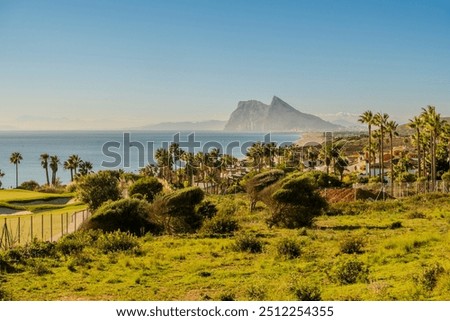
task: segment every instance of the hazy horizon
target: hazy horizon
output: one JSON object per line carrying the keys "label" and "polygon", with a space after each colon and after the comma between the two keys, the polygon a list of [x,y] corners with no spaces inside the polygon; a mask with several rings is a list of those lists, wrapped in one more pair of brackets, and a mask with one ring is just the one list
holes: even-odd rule
{"label": "hazy horizon", "polygon": [[354,0],[286,1],[229,1],[213,2],[204,0],[140,1],[113,2],[104,0],[90,1],[24,1],[0,0],[0,130],[121,130],[165,122],[227,120],[239,101],[255,99],[267,103],[276,95],[302,112],[313,114],[328,120],[341,116],[349,122],[367,109],[389,113],[393,119],[403,123],[429,105],[434,105],[443,116],[450,116],[450,44],[447,40],[450,33],[450,3],[438,0],[420,2],[379,0],[359,1]]}

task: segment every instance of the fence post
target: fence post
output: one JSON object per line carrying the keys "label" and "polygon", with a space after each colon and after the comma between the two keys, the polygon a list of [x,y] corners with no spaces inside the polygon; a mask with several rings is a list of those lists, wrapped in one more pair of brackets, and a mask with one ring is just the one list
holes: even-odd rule
{"label": "fence post", "polygon": [[41,241],[44,241],[44,216],[42,213],[41,218]]}
{"label": "fence post", "polygon": [[74,233],[77,229],[77,214],[79,213],[75,213],[74,216]]}
{"label": "fence post", "polygon": [[69,234],[68,230],[69,226],[68,214],[66,211],[66,234]]}
{"label": "fence post", "polygon": [[63,218],[63,214],[61,212],[60,216],[61,232],[61,236],[65,235],[64,234]]}
{"label": "fence post", "polygon": [[21,239],[20,231],[21,227],[21,223],[20,216],[18,218],[18,242],[19,246],[21,242],[20,237]]}
{"label": "fence post", "polygon": [[53,242],[53,215],[51,212],[50,217],[50,242]]}

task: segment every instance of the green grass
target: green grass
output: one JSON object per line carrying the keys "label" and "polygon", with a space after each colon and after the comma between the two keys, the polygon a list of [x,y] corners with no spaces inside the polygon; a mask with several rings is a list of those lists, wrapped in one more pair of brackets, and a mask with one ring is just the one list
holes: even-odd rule
{"label": "green grass", "polygon": [[10,189],[6,190],[0,190],[0,202],[5,203],[18,202],[37,201],[41,200],[42,201],[50,200],[58,198],[67,198],[67,197],[71,198],[74,196],[73,193],[56,194],[48,193],[44,193],[25,190],[17,189]]}
{"label": "green grass", "polygon": [[[268,228],[264,221],[268,215],[267,209],[260,203],[257,212],[248,213],[249,203],[244,195],[209,198],[219,204],[219,210],[234,213],[240,224],[240,233],[252,233],[263,243],[263,251],[259,253],[239,252],[235,246],[235,236],[207,236],[199,234],[171,236],[146,236],[139,239],[141,250],[136,252],[121,252],[106,254],[94,245],[85,247],[81,253],[30,259],[24,264],[15,263],[22,271],[0,275],[3,280],[0,287],[16,300],[127,300],[219,300],[225,297],[232,297],[238,300],[296,300],[311,288],[323,300],[450,300],[450,197],[446,195],[434,195],[397,201],[357,203],[340,207],[352,209],[337,216],[323,216],[318,218],[314,228],[298,230]],[[357,278],[356,283],[343,285],[338,278],[344,263],[353,260],[360,262],[368,271],[366,277]],[[300,247],[300,256],[289,258],[279,255],[278,248],[281,240],[293,240]],[[346,254],[341,252],[341,242],[354,238],[361,239],[362,247],[358,254]],[[433,280],[430,271],[437,264],[444,269]],[[391,228],[393,222],[401,222],[401,228]],[[424,215],[410,215],[419,212]]]}

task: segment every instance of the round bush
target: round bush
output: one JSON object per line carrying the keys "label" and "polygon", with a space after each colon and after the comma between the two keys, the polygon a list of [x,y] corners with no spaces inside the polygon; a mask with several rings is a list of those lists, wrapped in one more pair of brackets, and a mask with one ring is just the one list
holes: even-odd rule
{"label": "round bush", "polygon": [[134,183],[130,187],[128,191],[129,195],[132,196],[136,194],[141,194],[148,202],[152,202],[157,194],[163,190],[163,185],[156,178],[152,177],[145,177],[139,179]]}
{"label": "round bush", "polygon": [[362,238],[358,237],[352,237],[344,240],[340,245],[340,252],[346,254],[358,254],[363,253],[364,242]]}
{"label": "round bush", "polygon": [[251,234],[242,234],[237,236],[235,242],[235,246],[234,246],[237,251],[253,253],[261,253],[263,248],[263,243],[255,236]]}
{"label": "round bush", "polygon": [[337,279],[340,284],[344,285],[349,284],[353,284],[359,282],[366,282],[368,275],[368,269],[364,263],[354,258],[350,259],[344,260],[339,263],[336,267],[335,273]]}
{"label": "round bush", "polygon": [[161,233],[161,227],[155,220],[151,220],[149,214],[149,205],[146,201],[134,199],[125,199],[117,201],[108,202],[98,209],[87,223],[86,226],[87,229],[100,229],[107,232],[111,232],[119,230],[139,235],[142,235],[148,232],[156,234]]}
{"label": "round bush", "polygon": [[301,250],[300,245],[296,240],[292,239],[282,239],[277,245],[277,251],[278,255],[284,257],[288,259],[293,259],[299,257],[301,254]]}
{"label": "round bush", "polygon": [[229,234],[234,232],[238,230],[239,226],[238,222],[235,218],[228,216],[223,215],[219,215],[209,219],[208,219],[203,223],[202,230],[204,233],[213,234]]}

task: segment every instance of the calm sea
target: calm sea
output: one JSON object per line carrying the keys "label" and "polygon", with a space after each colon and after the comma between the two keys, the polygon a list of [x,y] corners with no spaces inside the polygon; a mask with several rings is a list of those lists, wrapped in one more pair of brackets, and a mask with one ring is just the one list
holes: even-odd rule
{"label": "calm sea", "polygon": [[[222,153],[227,152],[238,158],[242,158],[245,154],[245,148],[255,142],[271,141],[280,144],[291,144],[299,139],[299,133],[270,133],[270,141],[267,133],[236,133],[213,131],[180,132],[178,139],[175,131],[134,131],[125,133],[121,131],[77,131],[57,132],[53,131],[43,132],[29,132],[0,132],[0,169],[6,174],[1,180],[5,189],[15,185],[15,166],[8,161],[12,152],[21,152],[23,159],[19,166],[19,183],[28,180],[34,180],[41,184],[45,183],[45,172],[40,163],[39,157],[43,152],[52,155],[56,155],[60,158],[62,163],[72,154],[78,154],[82,160],[93,162],[94,170],[105,169],[117,169],[122,168],[129,172],[136,172],[142,166],[152,160],[156,149],[178,140],[187,151],[191,145],[195,153],[210,148],[219,147]],[[70,174],[61,164],[57,174],[64,184],[70,180]]]}

